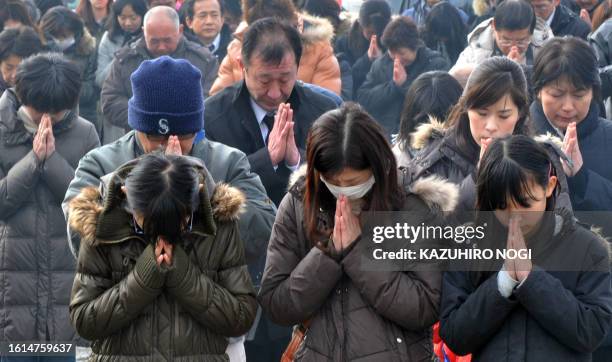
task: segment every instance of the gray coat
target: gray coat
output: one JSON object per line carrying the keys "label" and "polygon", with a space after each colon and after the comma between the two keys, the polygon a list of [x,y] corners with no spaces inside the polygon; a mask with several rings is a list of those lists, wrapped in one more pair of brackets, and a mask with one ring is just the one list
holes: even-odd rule
{"label": "gray coat", "polygon": [[[146,44],[144,38],[140,38],[139,40],[121,49],[117,54],[111,65],[110,71],[103,85],[101,95],[101,107],[105,121],[126,130],[130,129],[127,116],[129,99],[132,95],[130,76],[140,65],[145,60],[153,59],[146,49]],[[189,41],[183,37],[180,41],[175,52],[169,56],[178,59],[185,59],[201,71],[202,75],[201,82],[205,98],[208,96],[210,88],[217,75],[218,67],[217,59],[211,54],[209,50],[195,43]]]}
{"label": "gray coat", "polygon": [[123,42],[124,38],[121,34],[117,36],[117,41],[113,42],[109,37],[108,31],[103,34],[98,48],[98,52],[97,67],[95,77],[96,84],[101,88],[110,71],[110,67],[117,51],[121,49]]}
{"label": "gray coat", "polygon": [[[246,212],[241,215],[239,223],[240,233],[246,248],[246,258],[251,276],[255,285],[259,283],[265,262],[266,249],[277,209],[267,196],[264,188],[258,176],[250,171],[250,166],[245,154],[238,150],[221,144],[204,139],[192,147],[191,156],[201,159],[216,182],[224,182],[241,190],[246,196]],[[102,177],[113,172],[120,166],[127,162],[136,158],[143,154],[142,148],[138,143],[135,131],[131,131],[117,141],[94,150],[81,159],[74,178],[71,182],[62,205],[66,214],[69,201],[77,195],[84,187],[91,186],[98,187]],[[74,235],[70,235],[72,252],[77,256],[80,240]]]}
{"label": "gray coat", "polygon": [[75,339],[75,332],[70,323],[68,309],[72,282],[75,274],[75,262],[66,243],[65,230],[66,226],[60,205],[80,158],[100,144],[94,126],[72,112],[60,122],[53,126],[56,151],[44,162],[39,162],[32,149],[32,138],[17,115],[19,104],[13,89],[8,89],[0,99],[0,328],[0,341],[69,341]]}

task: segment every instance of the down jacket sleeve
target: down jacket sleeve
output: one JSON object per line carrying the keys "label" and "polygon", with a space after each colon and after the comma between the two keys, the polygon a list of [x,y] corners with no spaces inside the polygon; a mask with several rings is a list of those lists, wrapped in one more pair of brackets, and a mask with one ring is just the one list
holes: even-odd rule
{"label": "down jacket sleeve", "polygon": [[[75,174],[75,170],[64,157],[57,152],[55,152],[44,162],[43,173],[43,179],[47,185],[59,202],[63,200],[71,181]],[[100,146],[98,135],[93,125],[89,125],[89,131],[85,139],[83,140],[86,144],[84,151],[82,154]]]}
{"label": "down jacket sleeve", "polygon": [[314,44],[318,49],[319,58],[313,70],[313,74],[311,83],[329,90],[339,95],[341,94],[341,87],[342,89],[340,66],[336,57],[333,52],[333,49],[329,43],[325,42],[321,42],[321,44]]}
{"label": "down jacket sleeve", "polygon": [[[369,73],[368,73],[364,82],[358,91],[357,96],[358,101],[368,110],[378,110],[387,107],[394,102],[403,102],[404,95],[411,83],[407,81],[401,87],[396,85],[392,79],[392,62],[383,57],[378,59],[373,63]],[[391,68],[389,68],[389,62],[391,62]]]}
{"label": "down jacket sleeve", "polygon": [[356,244],[342,260],[342,267],[363,296],[378,314],[409,330],[419,331],[429,327],[437,321],[438,315],[441,290],[441,271],[432,269],[423,271],[363,271],[361,265],[361,259],[364,255],[368,244],[368,240],[356,240]]}
{"label": "down jacket sleeve", "polygon": [[219,229],[228,228],[228,232],[217,231],[217,235],[222,235],[223,241],[217,238],[214,242],[226,244],[217,283],[193,264],[183,249],[179,246],[175,248],[173,263],[177,266],[168,273],[166,284],[169,293],[173,294],[184,309],[188,311],[194,319],[219,334],[230,337],[237,337],[246,333],[250,328],[255,318],[257,304],[253,287],[246,267],[243,248],[239,237],[237,223],[221,224]]}
{"label": "down jacket sleeve", "polygon": [[575,176],[568,178],[568,183],[572,200],[572,204],[576,210],[609,210],[609,207],[612,203],[612,181],[605,178],[583,165],[583,166]]}
{"label": "down jacket sleeve", "polygon": [[259,300],[263,309],[275,323],[283,325],[293,325],[303,322],[309,318],[324,304],[329,294],[339,281],[342,276],[341,265],[332,258],[316,247],[312,248],[303,255],[304,246],[300,242],[307,242],[298,231],[302,222],[296,218],[298,206],[295,197],[289,192],[281,202],[268,247],[268,255],[262,284],[259,294]]}
{"label": "down jacket sleeve", "polygon": [[[589,271],[581,271],[579,289],[573,292],[565,288],[559,279],[539,267],[535,266],[523,284],[515,293],[520,303],[539,324],[563,344],[577,351],[588,353],[592,353],[605,337],[612,319],[612,297],[609,272]],[[604,258],[595,270],[602,270],[601,266],[609,266],[608,258]]]}
{"label": "down jacket sleeve", "polygon": [[30,151],[7,172],[0,168],[0,220],[5,220],[14,213],[19,210],[19,207],[30,197],[40,178],[41,172],[41,168],[37,159],[33,151]]}
{"label": "down jacket sleeve", "polygon": [[103,84],[100,99],[102,112],[106,120],[116,126],[126,129],[130,128],[127,123],[128,117],[128,99],[129,91],[126,87],[125,79],[129,79],[130,74],[124,75],[122,71],[122,63],[117,57],[111,64],[109,73]]}
{"label": "down jacket sleeve", "polygon": [[151,304],[161,292],[164,279],[163,271],[157,266],[152,245],[147,246],[128,275],[117,283],[113,283],[111,268],[107,257],[104,252],[104,245],[95,246],[90,242],[84,242],[80,249],[76,275],[74,281],[69,309],[71,321],[80,336],[89,340],[100,339],[111,335],[129,324],[144,311],[147,306]]}
{"label": "down jacket sleeve", "polygon": [[497,279],[497,273],[494,273],[475,289],[470,280],[470,272],[445,272],[443,279],[440,324],[440,336],[450,348],[450,349],[461,356],[478,350],[490,340],[505,322],[507,317],[518,303],[515,299],[508,299],[503,297],[498,290]]}

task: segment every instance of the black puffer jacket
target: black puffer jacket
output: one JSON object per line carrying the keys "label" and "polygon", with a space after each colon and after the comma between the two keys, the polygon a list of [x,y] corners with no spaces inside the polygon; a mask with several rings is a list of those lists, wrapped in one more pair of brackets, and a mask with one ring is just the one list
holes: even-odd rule
{"label": "black puffer jacket", "polygon": [[138,158],[119,168],[112,176],[103,196],[93,187],[86,188],[70,202],[69,224],[81,234],[82,241],[70,305],[71,320],[80,335],[92,341],[93,361],[230,361],[225,352],[229,336],[240,336],[248,331],[255,318],[256,306],[255,293],[245,262],[244,249],[238,233],[237,219],[244,203],[244,195],[233,187],[223,184],[216,185],[200,161],[193,159],[194,166],[201,174],[201,183],[206,185],[200,193],[200,207],[194,215],[193,230],[173,249],[173,267],[162,271],[155,262],[153,245],[134,232],[131,214],[125,211],[125,195],[120,189],[132,168],[138,163]]}
{"label": "black puffer jacket", "polygon": [[[526,238],[527,245],[537,240],[537,247],[532,253],[534,267],[524,282],[507,299],[498,291],[497,272],[446,272],[443,279],[440,325],[440,335],[451,350],[460,355],[472,353],[472,361],[521,361],[530,362],[553,361],[590,361],[592,352],[603,341],[612,319],[612,294],[607,243],[603,239],[574,222],[570,212],[561,212],[544,216],[541,226],[531,238]],[[508,230],[497,222],[490,225],[493,229],[487,234],[495,236],[494,247],[504,248]],[[501,270],[502,260],[497,263],[497,268],[490,270]],[[567,271],[559,271],[561,265]]]}
{"label": "black puffer jacket", "polygon": [[591,31],[590,26],[564,5],[560,5],[556,7],[554,16],[550,26],[553,33],[556,37],[573,36],[581,38],[585,40]]}
{"label": "black puffer jacket", "polygon": [[70,288],[75,272],[75,261],[66,242],[66,225],[60,205],[80,158],[100,143],[93,125],[70,112],[63,120],[53,126],[56,151],[44,162],[39,162],[32,149],[32,135],[27,132],[16,112],[20,106],[12,89],[7,89],[0,99],[0,341],[75,341],[75,330],[70,325],[68,311]]}
{"label": "black puffer jacket", "polygon": [[415,79],[423,73],[435,70],[447,70],[450,66],[444,57],[439,53],[424,47],[418,48],[416,58],[413,63],[406,67],[407,79],[401,86],[397,86],[393,81],[393,72],[394,62],[387,52],[383,57],[374,61],[364,83],[361,86],[357,94],[357,99],[364,107],[385,129],[387,136],[398,132],[401,111],[403,106],[405,96],[409,87]]}

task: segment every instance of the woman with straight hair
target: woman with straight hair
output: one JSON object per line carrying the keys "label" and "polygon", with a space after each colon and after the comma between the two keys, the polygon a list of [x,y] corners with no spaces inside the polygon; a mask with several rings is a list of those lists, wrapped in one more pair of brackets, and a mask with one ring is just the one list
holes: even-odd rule
{"label": "woman with straight hair", "polygon": [[178,361],[227,361],[228,337],[237,337],[246,333],[255,319],[256,305],[255,292],[247,270],[243,245],[238,234],[237,219],[245,201],[241,192],[225,184],[215,184],[200,160],[181,156],[152,153],[125,164],[112,174],[101,195],[98,188],[86,188],[70,202],[69,225],[80,234],[82,240],[70,303],[70,318],[79,335],[93,342],[91,361],[132,361],[153,360]]}
{"label": "woman with straight hair", "polygon": [[422,30],[422,38],[427,46],[431,49],[439,52],[448,60],[449,64],[455,64],[460,54],[467,47],[467,27],[462,18],[458,9],[448,2],[442,1],[432,7],[430,12],[426,15],[424,26]]}
{"label": "woman with straight hair", "polygon": [[437,175],[454,183],[460,185],[461,207],[470,210],[474,209],[475,176],[479,161],[488,144],[494,139],[513,134],[529,134],[529,110],[527,82],[521,66],[515,62],[504,57],[492,57],[479,65],[472,73],[462,94],[445,123],[435,121],[419,126],[412,138],[412,148],[418,151],[408,167],[412,179],[416,180],[429,175]]}
{"label": "woman with straight hair", "polygon": [[486,241],[477,243],[497,250],[530,249],[530,258],[487,261],[487,266],[466,271],[446,272],[443,279],[440,324],[440,335],[446,344],[458,355],[472,354],[472,361],[591,361],[592,353],[603,340],[612,320],[612,296],[608,250],[605,240],[576,222],[571,211],[557,204],[558,186],[558,175],[563,173],[562,167],[557,168],[545,147],[528,137],[518,135],[495,140],[487,149],[482,159],[477,178],[477,202],[480,218],[487,221]]}
{"label": "woman with straight hair", "polygon": [[[609,165],[609,159],[612,152],[612,121],[600,117],[600,108],[599,103],[601,88],[597,59],[593,51],[584,40],[568,37],[570,38],[556,38],[548,42],[536,59],[533,71],[533,82],[536,98],[530,109],[534,127],[538,134],[550,133],[563,139],[563,151],[574,161],[563,165],[568,178],[571,199],[575,210],[588,211],[612,211],[612,169]],[[595,224],[603,226],[610,225],[610,217]],[[608,229],[607,235],[612,236],[612,229]]]}
{"label": "woman with straight hair", "polygon": [[112,3],[111,12],[108,19],[108,31],[104,32],[99,45],[96,75],[96,84],[101,88],[110,70],[110,66],[114,58],[117,51],[124,46],[130,44],[142,36],[142,30],[143,20],[148,8],[145,0],[117,0]]}
{"label": "woman with straight hair", "polygon": [[441,272],[437,271],[366,271],[361,268],[361,259],[372,243],[361,235],[366,211],[409,211],[418,217],[417,223],[439,220],[441,210],[453,210],[458,190],[452,185],[436,178],[421,180],[409,190],[402,173],[398,173],[391,148],[380,126],[358,105],[346,103],[341,108],[324,113],[312,126],[307,141],[307,165],[296,174],[288,192],[279,207],[268,248],[267,261],[259,296],[261,306],[274,322],[283,325],[309,324],[305,338],[296,353],[295,361],[405,361],[430,360],[432,353],[430,329],[437,319]]}
{"label": "woman with straight hair", "polygon": [[113,4],[113,0],[80,0],[75,11],[81,18],[90,34],[96,39],[98,44],[105,30],[105,26]]}

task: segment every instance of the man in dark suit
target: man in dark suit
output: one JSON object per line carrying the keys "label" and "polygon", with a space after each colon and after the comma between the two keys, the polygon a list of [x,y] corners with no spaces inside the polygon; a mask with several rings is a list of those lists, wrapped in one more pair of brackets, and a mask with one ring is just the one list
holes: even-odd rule
{"label": "man in dark suit", "polygon": [[244,79],[205,101],[205,130],[207,138],[239,149],[247,154],[253,171],[259,175],[269,196],[275,204],[279,204],[286,192],[290,174],[298,168],[305,148],[307,135],[311,125],[319,116],[327,111],[335,108],[335,103],[329,98],[306,88],[296,81],[297,71],[302,49],[299,33],[296,29],[276,19],[268,18],[253,23],[245,34],[242,49],[242,64]]}
{"label": "man in dark suit", "polygon": [[224,13],[225,11],[222,0],[186,0],[181,8],[181,17],[185,26],[189,30],[184,33],[189,40],[196,42],[210,50],[217,58],[219,63],[223,60],[227,53],[227,47],[232,39],[232,33],[229,27],[224,22]]}
{"label": "man in dark suit", "polygon": [[586,40],[588,35],[591,31],[591,27],[575,13],[564,5],[560,0],[530,0],[535,12],[536,16],[544,20],[551,29],[556,37],[571,36],[579,37]]}

